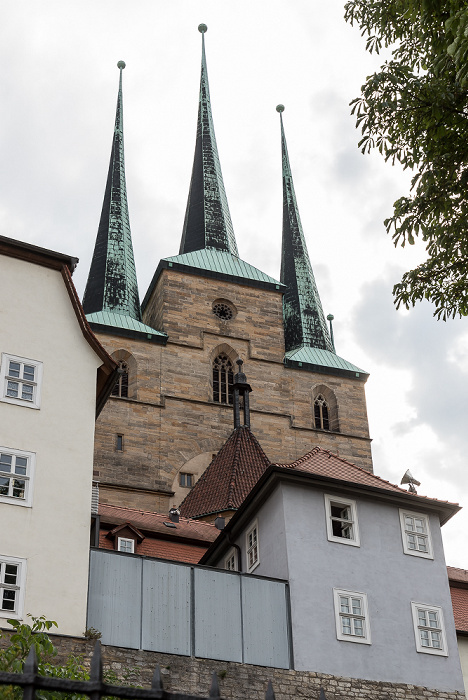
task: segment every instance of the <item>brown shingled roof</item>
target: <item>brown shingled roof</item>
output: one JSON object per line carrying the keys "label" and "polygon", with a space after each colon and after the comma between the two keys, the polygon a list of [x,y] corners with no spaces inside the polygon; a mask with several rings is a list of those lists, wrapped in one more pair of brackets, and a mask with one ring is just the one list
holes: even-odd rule
{"label": "brown shingled roof", "polygon": [[447,566],[447,571],[450,582],[459,582],[468,584],[468,570],[449,566]]}
{"label": "brown shingled roof", "polygon": [[468,633],[468,589],[462,588],[450,587],[455,624],[456,630],[459,632],[464,632]]}
{"label": "brown shingled roof", "polygon": [[[351,463],[328,451],[316,446],[308,453],[294,462],[287,464],[278,464],[272,465],[278,467],[292,469],[335,479],[339,479],[351,483],[368,486],[402,494],[413,496],[417,499],[425,499],[429,497],[414,494],[371,473]],[[432,498],[427,500],[429,500],[452,506],[458,505]]]}
{"label": "brown shingled roof", "polygon": [[181,504],[179,512],[186,517],[200,517],[204,515],[231,510],[237,510],[268,467],[269,461],[258,441],[248,427],[242,426],[235,429],[229,438]]}
{"label": "brown shingled roof", "polygon": [[219,530],[212,525],[204,522],[191,520],[181,517],[175,528],[164,525],[165,522],[170,522],[169,515],[149,512],[117,506],[103,504],[99,504],[99,514],[103,523],[115,525],[130,523],[135,527],[143,531],[156,533],[176,538],[181,538],[195,540],[209,543],[215,540],[219,534]]}

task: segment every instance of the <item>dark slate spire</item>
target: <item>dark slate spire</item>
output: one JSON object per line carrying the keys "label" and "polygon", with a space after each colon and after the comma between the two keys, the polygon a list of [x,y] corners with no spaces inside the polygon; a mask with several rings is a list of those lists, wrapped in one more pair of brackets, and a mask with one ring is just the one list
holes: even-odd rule
{"label": "dark slate spire", "polygon": [[92,262],[83,300],[83,306],[86,314],[104,311],[120,314],[141,321],[140,307],[128,212],[126,189],[124,159],[122,82],[122,71],[125,66],[124,61],[119,61],[120,76],[114,133],[107,183]]}
{"label": "dark slate spire", "polygon": [[284,328],[286,352],[305,346],[322,349],[334,353],[334,348],[327,326],[308,253],[297,205],[285,137],[282,118],[283,106],[278,104],[277,110],[280,114],[281,126],[283,193],[283,225],[282,242],[281,281],[286,287],[283,302]]}
{"label": "dark slate spire", "polygon": [[192,175],[179,254],[189,253],[193,251],[210,248],[238,255],[236,243],[221,171],[212,117],[205,52],[204,34],[207,30],[206,25],[200,24],[198,28],[202,35],[202,56],[200,90],[196,143]]}

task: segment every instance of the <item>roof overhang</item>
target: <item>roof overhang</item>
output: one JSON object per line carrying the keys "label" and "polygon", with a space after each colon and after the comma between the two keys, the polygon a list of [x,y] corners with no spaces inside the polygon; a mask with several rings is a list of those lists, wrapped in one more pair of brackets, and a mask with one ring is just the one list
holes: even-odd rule
{"label": "roof overhang", "polygon": [[299,470],[270,465],[238,510],[199,562],[208,565],[218,560],[223,553],[232,546],[232,542],[242,531],[280,483],[295,484],[307,487],[317,487],[355,496],[358,495],[402,507],[420,508],[425,511],[435,512],[439,517],[442,526],[461,509],[459,505],[432,499],[407,492],[393,492],[386,489],[306,472]]}

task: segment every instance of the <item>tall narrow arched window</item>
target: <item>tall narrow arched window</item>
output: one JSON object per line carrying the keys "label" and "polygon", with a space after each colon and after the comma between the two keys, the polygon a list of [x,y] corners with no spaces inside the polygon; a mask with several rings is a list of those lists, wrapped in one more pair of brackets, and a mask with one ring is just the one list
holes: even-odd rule
{"label": "tall narrow arched window", "polygon": [[314,405],[314,410],[315,428],[325,430],[329,430],[329,414],[328,405],[322,394],[320,394],[315,398]]}
{"label": "tall narrow arched window", "polygon": [[213,401],[228,404],[233,404],[233,369],[231,361],[225,353],[221,353],[213,360]]}
{"label": "tall narrow arched window", "polygon": [[128,364],[120,359],[119,363],[119,375],[115,385],[112,391],[112,396],[123,397],[128,397]]}

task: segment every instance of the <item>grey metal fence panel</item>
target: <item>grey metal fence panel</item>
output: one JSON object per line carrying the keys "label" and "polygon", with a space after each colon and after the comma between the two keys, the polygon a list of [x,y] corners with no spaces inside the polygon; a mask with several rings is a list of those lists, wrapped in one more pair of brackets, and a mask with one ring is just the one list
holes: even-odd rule
{"label": "grey metal fence panel", "polygon": [[289,668],[288,617],[285,584],[279,582],[243,577],[242,582],[243,626],[244,658],[245,663],[282,668]]}
{"label": "grey metal fence panel", "polygon": [[141,589],[142,559],[135,557],[120,556],[111,551],[91,550],[88,602],[88,627],[92,627],[101,632],[102,643],[115,646],[125,646],[131,648],[140,648],[141,606]]}
{"label": "grey metal fence panel", "polygon": [[143,604],[142,627],[142,649],[185,655],[190,655],[191,651],[191,572],[190,567],[153,560],[144,560],[143,565],[143,571],[142,600]]}
{"label": "grey metal fence panel", "polygon": [[194,602],[195,636],[195,644],[194,655],[199,657],[242,662],[242,642],[241,619],[240,586],[240,579],[238,575],[202,569],[195,569],[194,574],[195,581]]}

